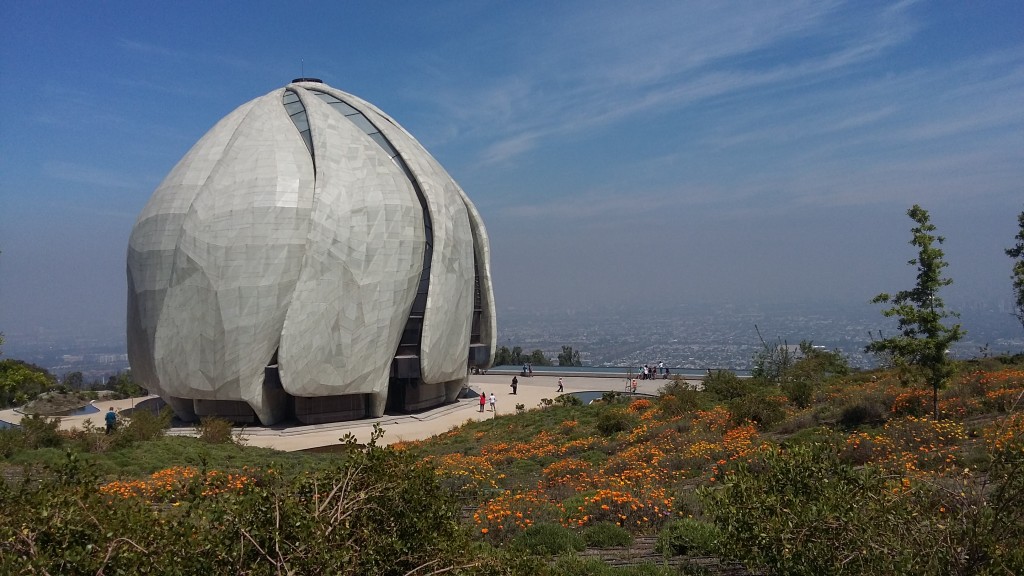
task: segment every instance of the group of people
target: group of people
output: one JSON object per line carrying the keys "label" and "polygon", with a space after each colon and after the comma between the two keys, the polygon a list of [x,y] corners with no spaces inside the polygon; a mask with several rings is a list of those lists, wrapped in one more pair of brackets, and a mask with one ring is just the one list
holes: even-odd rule
{"label": "group of people", "polygon": [[496,398],[494,393],[492,392],[489,397],[485,393],[481,392],[479,399],[480,412],[483,413],[488,403],[489,403],[488,411],[496,412]]}
{"label": "group of people", "polygon": [[659,376],[663,379],[667,379],[670,373],[670,369],[664,365],[664,362],[660,362],[655,366],[650,366],[646,364],[640,369],[639,374],[641,380],[645,380],[654,379]]}
{"label": "group of people", "polygon": [[520,375],[524,377],[532,377],[532,363],[524,363],[522,369],[521,373]]}

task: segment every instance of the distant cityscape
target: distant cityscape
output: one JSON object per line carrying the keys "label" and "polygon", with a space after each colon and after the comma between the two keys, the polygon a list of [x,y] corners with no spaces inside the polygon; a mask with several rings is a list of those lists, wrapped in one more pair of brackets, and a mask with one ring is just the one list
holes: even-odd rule
{"label": "distant cityscape", "polygon": [[[671,367],[689,370],[728,369],[744,371],[752,368],[753,357],[763,348],[758,332],[768,345],[797,344],[802,340],[843,353],[854,368],[867,368],[875,366],[875,358],[863,352],[864,347],[881,329],[883,338],[896,333],[896,321],[881,316],[880,307],[869,303],[846,305],[801,303],[792,305],[759,306],[751,304],[715,305],[686,305],[663,309],[606,309],[584,308],[555,311],[527,310],[507,310],[499,316],[499,346],[520,346],[525,353],[540,348],[549,358],[556,358],[564,344],[579,350],[584,366],[629,367],[662,362]],[[1012,314],[1009,300],[1002,302],[975,302],[949,306],[961,313],[960,322],[969,333],[951,352],[955,357],[966,358],[1024,351],[1024,329]]]}
{"label": "distant cityscape", "polygon": [[[520,347],[527,353],[540,348],[553,361],[566,345],[579,351],[584,367],[633,367],[661,362],[673,368],[692,370],[721,369],[750,370],[753,358],[762,346],[757,331],[769,345],[784,344],[797,345],[802,339],[844,353],[852,367],[870,368],[876,360],[862,351],[872,334],[888,336],[896,333],[896,321],[882,317],[879,306],[867,305],[804,304],[763,306],[751,304],[709,305],[686,305],[657,309],[583,307],[557,310],[531,309],[498,309],[499,346]],[[100,380],[129,368],[123,326],[114,324],[53,330],[38,329],[20,330],[2,327],[6,340],[2,350],[4,358],[14,358],[40,365],[59,377],[70,372],[81,372],[86,382]],[[948,308],[962,313],[959,321],[968,332],[967,337],[953,348],[952,355],[961,358],[1024,352],[1024,329],[1012,314],[1009,300],[1002,302],[949,303]]]}

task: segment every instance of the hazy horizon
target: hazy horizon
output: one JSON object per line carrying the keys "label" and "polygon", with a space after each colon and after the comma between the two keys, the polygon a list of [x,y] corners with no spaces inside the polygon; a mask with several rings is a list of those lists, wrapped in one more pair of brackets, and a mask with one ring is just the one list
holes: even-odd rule
{"label": "hazy horizon", "polygon": [[668,2],[455,2],[388,4],[373,3],[292,5],[256,1],[242,11],[227,3],[5,3],[0,9],[0,260],[0,332],[125,323],[125,250],[133,222],[161,180],[202,135],[233,109],[304,74],[375,103],[419,139],[463,187],[481,213],[490,236],[494,289],[499,310],[604,306],[667,307],[699,303],[864,303],[878,293],[912,287],[909,208],[915,202],[931,212],[955,283],[942,293],[948,302],[1010,301],[1012,263],[1002,251],[1012,244],[1024,198],[1024,8],[1021,2],[838,2],[710,3]]}

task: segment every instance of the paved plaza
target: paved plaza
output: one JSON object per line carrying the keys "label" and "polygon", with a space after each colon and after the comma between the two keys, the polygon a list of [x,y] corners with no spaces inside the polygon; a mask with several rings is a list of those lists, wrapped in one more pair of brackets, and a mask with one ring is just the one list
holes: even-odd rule
{"label": "paved plaza", "polygon": [[[383,444],[428,438],[469,421],[487,420],[496,417],[491,411],[479,412],[479,398],[466,398],[434,409],[407,415],[388,415],[378,418],[314,425],[297,425],[264,427],[252,426],[238,429],[246,445],[293,451],[336,444],[343,435],[350,433],[360,442],[368,441],[375,424],[380,424],[385,433],[382,439]],[[470,376],[470,387],[475,393],[496,394],[496,415],[514,414],[517,404],[523,404],[526,410],[539,408],[542,398],[556,398],[558,376],[540,375],[518,378],[517,395],[512,395],[510,386],[512,375],[487,374]],[[565,392],[600,391],[624,391],[628,382],[625,377],[562,376]],[[143,398],[106,401],[95,404],[101,411],[86,415],[61,417],[61,429],[81,428],[87,419],[95,426],[102,426],[104,413],[112,406],[118,411],[130,409]],[[667,380],[638,380],[638,393],[655,394]],[[0,411],[0,420],[17,424],[23,416],[14,409]],[[168,433],[176,435],[195,435],[195,429],[191,427],[175,427]]]}

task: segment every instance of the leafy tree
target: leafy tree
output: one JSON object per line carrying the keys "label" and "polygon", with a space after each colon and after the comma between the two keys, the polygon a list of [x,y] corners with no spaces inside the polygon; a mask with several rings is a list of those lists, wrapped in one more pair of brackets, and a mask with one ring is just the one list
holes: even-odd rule
{"label": "leafy tree", "polygon": [[563,344],[561,353],[559,353],[557,357],[559,366],[583,366],[580,358],[580,354],[578,350],[574,350],[572,346],[564,346]]}
{"label": "leafy tree", "polygon": [[1015,246],[1004,251],[1007,255],[1015,259],[1012,276],[1013,282],[1013,288],[1015,296],[1015,310],[1014,314],[1024,327],[1024,210],[1018,216],[1019,231],[1015,237],[1017,241]]}
{"label": "leafy tree", "polygon": [[114,391],[119,396],[124,398],[142,396],[148,394],[147,390],[133,380],[130,369],[113,375],[109,376],[106,385],[106,389]]}
{"label": "leafy tree", "polygon": [[534,365],[539,366],[549,366],[553,364],[550,359],[546,357],[542,350],[536,349],[527,357],[527,361]]}
{"label": "leafy tree", "polygon": [[943,277],[942,270],[948,266],[940,246],[945,239],[932,233],[937,229],[930,221],[927,211],[915,204],[906,214],[917,224],[912,229],[912,239],[910,244],[918,248],[918,257],[909,261],[910,265],[918,267],[917,282],[913,289],[898,292],[894,295],[880,293],[872,299],[872,303],[891,304],[890,308],[883,311],[884,316],[898,318],[899,336],[874,340],[865,347],[866,352],[889,358],[899,366],[912,367],[921,371],[926,381],[933,389],[933,416],[938,419],[938,390],[952,373],[952,365],[946,354],[948,347],[966,335],[958,323],[947,327],[942,321],[946,318],[959,316],[956,312],[947,312],[938,293],[941,288],[952,283],[952,279]]}
{"label": "leafy tree", "polygon": [[522,350],[520,347],[516,347],[510,350],[508,346],[501,346],[496,349],[493,365],[495,366],[508,365],[517,365],[522,363],[522,357],[521,359]]}
{"label": "leafy tree", "polygon": [[18,360],[8,359],[0,361],[0,408],[4,408],[25,403],[44,392],[55,383],[55,378],[44,368]]}
{"label": "leafy tree", "polygon": [[61,381],[63,385],[70,389],[79,390],[84,388],[84,378],[82,372],[78,371],[66,373]]}

